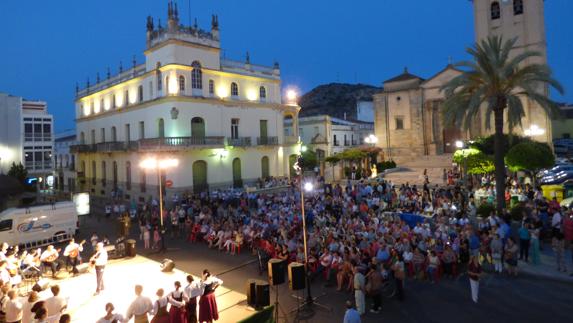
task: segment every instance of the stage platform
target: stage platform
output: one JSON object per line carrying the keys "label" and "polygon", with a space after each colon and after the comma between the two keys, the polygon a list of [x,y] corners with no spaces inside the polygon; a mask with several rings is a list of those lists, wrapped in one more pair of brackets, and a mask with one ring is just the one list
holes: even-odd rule
{"label": "stage platform", "polygon": [[[144,286],[144,295],[154,300],[157,289],[162,288],[168,293],[173,290],[175,281],[180,281],[183,287],[187,285],[186,280],[187,273],[175,269],[170,273],[161,272],[159,263],[142,256],[110,261],[106,267],[104,277],[105,289],[99,296],[94,296],[96,282],[95,271],[82,274],[75,277],[64,278],[55,280],[49,279],[50,285],[59,284],[61,291],[61,296],[68,298],[68,312],[72,317],[72,322],[91,323],[105,315],[105,304],[109,302],[113,303],[117,313],[124,315],[130,303],[135,298],[134,287],[138,283]],[[252,310],[247,309],[246,302],[246,295],[242,293],[228,289],[224,284],[216,290],[216,295],[220,319],[216,322],[236,322],[255,314]],[[49,289],[41,293],[42,298],[51,296]],[[199,270],[194,274],[200,274]]]}

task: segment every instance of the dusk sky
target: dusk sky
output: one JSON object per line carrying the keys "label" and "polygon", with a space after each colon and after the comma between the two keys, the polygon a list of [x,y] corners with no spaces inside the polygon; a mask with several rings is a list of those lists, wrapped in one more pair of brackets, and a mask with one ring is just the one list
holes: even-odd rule
{"label": "dusk sky", "polygon": [[[380,85],[382,81],[402,72],[404,66],[408,66],[410,72],[426,78],[442,69],[451,57],[455,61],[467,58],[463,50],[474,42],[472,3],[467,0],[360,0],[352,1],[330,0],[191,0],[191,18],[197,17],[200,27],[209,30],[211,14],[218,14],[221,27],[221,40],[225,57],[244,61],[245,52],[249,50],[252,63],[271,66],[275,59],[281,64],[283,87],[296,86],[303,92],[323,83],[340,82]],[[0,91],[30,99],[47,100],[49,111],[55,116],[56,132],[74,127],[74,92],[76,81],[84,88],[88,76],[94,84],[97,71],[104,78],[108,65],[116,74],[121,60],[124,67],[131,67],[132,55],[136,55],[139,64],[144,60],[146,16],[151,15],[166,22],[167,0],[105,0],[0,1],[0,29],[4,30],[0,58],[1,66]],[[567,91],[565,96],[553,96],[555,100],[573,103],[573,41],[570,17],[573,12],[573,0],[550,0],[545,2],[545,14],[549,64]],[[189,24],[189,0],[178,1],[183,24]]]}

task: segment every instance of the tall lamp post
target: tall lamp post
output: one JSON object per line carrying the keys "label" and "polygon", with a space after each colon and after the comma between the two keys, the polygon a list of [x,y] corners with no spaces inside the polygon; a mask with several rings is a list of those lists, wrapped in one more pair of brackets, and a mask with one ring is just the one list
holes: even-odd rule
{"label": "tall lamp post", "polygon": [[466,153],[464,150],[464,142],[460,140],[457,140],[455,143],[456,148],[462,150],[462,157],[464,162],[463,165],[463,184],[467,186],[468,173],[467,172],[467,158]]}
{"label": "tall lamp post", "polygon": [[163,159],[149,158],[140,162],[140,168],[147,170],[155,170],[157,174],[158,183],[159,187],[159,200],[160,228],[163,250],[164,248],[164,231],[163,208],[163,197],[161,175],[161,170],[164,170],[178,166],[179,161],[176,159]]}
{"label": "tall lamp post", "polygon": [[308,312],[307,316],[311,316],[314,314],[313,305],[317,305],[323,307],[328,310],[330,310],[330,308],[321,304],[317,303],[312,296],[309,266],[306,222],[305,210],[304,191],[310,192],[315,188],[311,182],[307,182],[303,184],[303,161],[302,156],[299,156],[297,161],[294,166],[293,166],[299,176],[299,184],[301,204],[301,212],[303,228],[303,238],[304,256],[305,278],[305,282],[307,294],[303,304],[303,308]]}

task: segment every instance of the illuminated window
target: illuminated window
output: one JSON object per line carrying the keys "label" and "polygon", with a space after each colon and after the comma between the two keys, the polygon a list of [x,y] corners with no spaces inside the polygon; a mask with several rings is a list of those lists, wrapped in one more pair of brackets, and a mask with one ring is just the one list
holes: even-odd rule
{"label": "illuminated window", "polygon": [[514,15],[519,15],[523,14],[524,10],[523,0],[514,0],[513,3],[513,7]]}
{"label": "illuminated window", "polygon": [[192,88],[195,89],[202,89],[202,74],[201,65],[198,61],[194,61],[191,66],[193,67],[192,74]]}
{"label": "illuminated window", "polygon": [[499,2],[496,1],[491,4],[491,19],[494,20],[499,19],[501,15],[501,10]]}
{"label": "illuminated window", "polygon": [[157,85],[157,89],[158,91],[162,90],[162,73],[160,70],[161,64],[159,61],[156,66],[156,73]]}
{"label": "illuminated window", "polygon": [[263,86],[261,86],[260,89],[260,99],[266,99],[266,88]]}
{"label": "illuminated window", "polygon": [[179,75],[179,88],[180,92],[184,92],[185,90],[185,78],[182,74],[180,77]]}
{"label": "illuminated window", "polygon": [[138,101],[141,102],[143,101],[143,86],[141,85],[139,85],[138,90]]}
{"label": "illuminated window", "polygon": [[214,82],[213,80],[209,80],[209,93],[210,95],[214,95]]}
{"label": "illuminated window", "polygon": [[235,97],[239,95],[238,85],[234,82],[232,82],[231,85],[231,96],[235,96]]}
{"label": "illuminated window", "polygon": [[131,164],[128,160],[126,163],[126,188],[127,190],[131,190]]}

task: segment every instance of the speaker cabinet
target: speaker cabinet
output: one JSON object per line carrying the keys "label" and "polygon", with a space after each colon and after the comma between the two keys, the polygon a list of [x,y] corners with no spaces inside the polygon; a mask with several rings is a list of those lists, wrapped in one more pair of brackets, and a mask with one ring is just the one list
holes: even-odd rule
{"label": "speaker cabinet", "polygon": [[82,274],[88,272],[89,268],[89,263],[85,262],[87,263],[83,263],[76,266],[76,270],[77,269],[79,274]]}
{"label": "speaker cabinet", "polygon": [[270,284],[264,281],[257,281],[256,284],[256,290],[255,294],[256,302],[256,307],[259,308],[265,307],[270,305]]}
{"label": "speaker cabinet", "polygon": [[249,306],[254,307],[256,306],[256,280],[254,279],[249,279],[248,281],[247,279],[246,287],[247,303]]}
{"label": "speaker cabinet", "polygon": [[305,271],[304,264],[293,262],[288,265],[288,278],[289,288],[294,291],[304,289],[306,281],[305,278]]}
{"label": "speaker cabinet", "polygon": [[279,259],[273,258],[268,261],[268,279],[271,286],[281,285],[281,284],[285,283],[285,279],[286,273],[285,271],[286,261]]}

